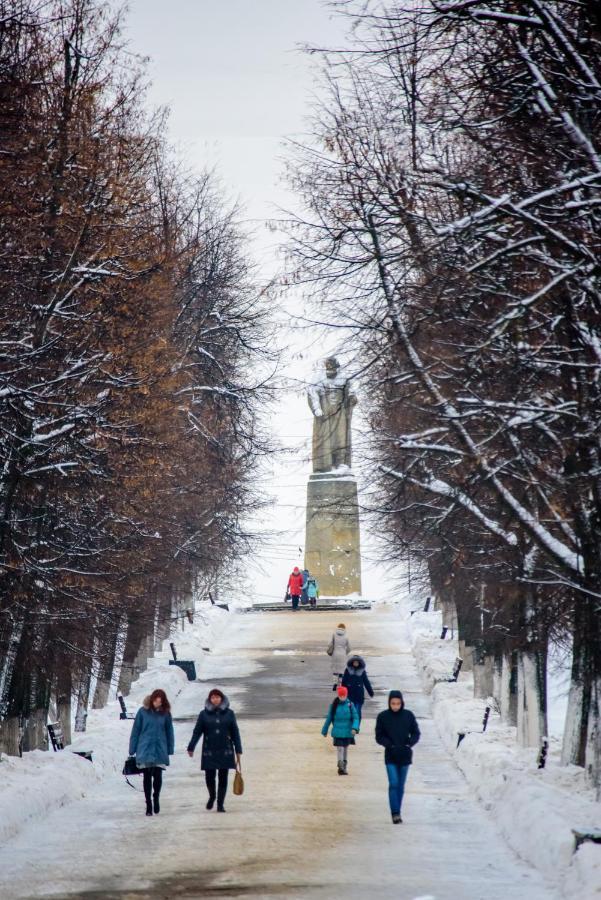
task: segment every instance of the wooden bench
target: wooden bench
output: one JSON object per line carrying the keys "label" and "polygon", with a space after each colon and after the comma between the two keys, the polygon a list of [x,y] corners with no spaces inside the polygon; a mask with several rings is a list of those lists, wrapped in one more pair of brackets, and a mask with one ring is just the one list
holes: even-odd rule
{"label": "wooden bench", "polygon": [[175,645],[172,641],[170,645],[173,657],[173,659],[169,661],[169,665],[174,665],[180,667],[185,673],[189,681],[194,681],[197,679],[197,675],[195,667],[195,662],[192,660],[178,660]]}
{"label": "wooden bench", "polygon": [[[58,752],[64,750],[64,734],[61,722],[57,721],[56,723],[47,723],[47,732],[54,752]],[[93,762],[92,751],[76,750],[72,750],[71,752],[91,762]]]}
{"label": "wooden bench", "polygon": [[482,722],[482,730],[479,732],[474,732],[470,730],[462,731],[457,733],[457,741],[456,748],[458,748],[466,736],[467,734],[476,733],[484,733],[486,732],[491,710],[491,706],[487,706],[486,705]]}
{"label": "wooden bench", "polygon": [[453,669],[451,675],[447,677],[437,678],[435,680],[435,684],[442,683],[453,683],[457,682],[463,663],[463,658],[457,657],[455,661]]}
{"label": "wooden bench", "polygon": [[583,843],[590,842],[597,844],[601,844],[601,828],[579,829],[574,829],[573,827],[572,832],[574,836],[575,844],[573,852],[576,852]]}
{"label": "wooden bench", "polygon": [[122,694],[117,694],[117,698],[120,705],[121,711],[119,716],[120,720],[134,719],[135,717],[132,715],[128,714],[126,706],[125,701]]}

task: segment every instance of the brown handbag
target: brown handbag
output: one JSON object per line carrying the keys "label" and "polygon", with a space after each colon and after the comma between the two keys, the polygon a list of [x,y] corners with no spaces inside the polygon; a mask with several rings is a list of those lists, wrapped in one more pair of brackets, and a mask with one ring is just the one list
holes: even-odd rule
{"label": "brown handbag", "polygon": [[234,795],[241,796],[244,792],[244,780],[241,771],[240,765],[236,770],[233,785],[233,791]]}

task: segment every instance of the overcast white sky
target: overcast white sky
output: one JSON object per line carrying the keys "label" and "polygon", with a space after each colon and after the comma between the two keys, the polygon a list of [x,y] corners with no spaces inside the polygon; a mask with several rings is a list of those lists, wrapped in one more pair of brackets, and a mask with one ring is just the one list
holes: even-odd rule
{"label": "overcast white sky", "polygon": [[291,199],[281,181],[282,143],[285,137],[301,135],[313,85],[312,60],[299,49],[303,44],[337,46],[343,42],[343,22],[318,0],[129,0],[128,33],[135,51],[150,56],[151,102],[171,107],[170,132],[189,160],[200,168],[216,164],[231,195],[242,200],[250,219],[257,221],[261,246],[274,240],[259,223],[274,215],[275,205],[287,206]]}
{"label": "overcast white sky", "polygon": [[[305,120],[315,88],[314,61],[299,49],[305,45],[335,47],[344,45],[345,22],[318,0],[130,0],[127,33],[133,51],[150,57],[149,72],[152,82],[149,98],[152,105],[170,106],[170,136],[190,164],[200,169],[215,166],[230,197],[240,200],[254,231],[253,256],[268,277],[275,271],[277,236],[267,230],[264,221],[277,215],[276,207],[292,208],[295,204],[282,179],[285,137],[300,138],[306,130]],[[271,420],[277,438],[294,451],[278,460],[267,476],[268,488],[277,500],[265,519],[265,527],[277,534],[257,560],[249,561],[249,583],[254,591],[267,596],[282,596],[290,567],[303,560],[299,551],[304,541],[306,482],[310,472],[309,451],[312,421],[302,386],[283,397]],[[324,353],[306,332],[289,332],[284,338],[290,342],[285,359],[292,377],[307,378],[308,366]],[[303,307],[297,291],[285,300],[288,308],[300,315]],[[364,594],[373,594],[375,576],[372,572],[370,590],[364,581]]]}

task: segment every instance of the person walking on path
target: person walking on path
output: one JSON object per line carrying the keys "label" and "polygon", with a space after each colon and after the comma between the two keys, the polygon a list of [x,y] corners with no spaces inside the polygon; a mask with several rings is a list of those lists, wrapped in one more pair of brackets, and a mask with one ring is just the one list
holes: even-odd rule
{"label": "person walking on path", "polygon": [[332,659],[332,668],[334,679],[332,690],[335,691],[342,681],[342,677],[346,667],[346,662],[351,650],[351,646],[346,633],[345,625],[340,623],[332,635],[330,642],[327,648],[327,653]]}
{"label": "person walking on path", "polygon": [[322,730],[322,735],[326,737],[331,725],[333,742],[337,750],[337,769],[339,775],[347,775],[348,753],[348,746],[355,744],[355,735],[359,732],[360,724],[356,709],[348,698],[348,690],[341,685],[337,691],[337,696],[330,706]]}
{"label": "person walking on path", "polygon": [[[227,791],[229,770],[239,768],[242,754],[242,744],[235,714],[230,707],[229,700],[222,691],[216,688],[211,690],[207,698],[204,709],[200,712],[187,749],[188,755],[192,758],[197,744],[202,735],[201,770],[205,772],[205,778],[209,796],[206,808],[211,811],[217,798],[217,812],[225,812],[224,803]],[[217,772],[218,774],[218,786],[216,791]]]}
{"label": "person walking on path", "polygon": [[299,606],[299,601],[301,596],[303,584],[303,575],[298,566],[295,566],[288,580],[288,592],[290,595],[292,602],[292,609],[297,610]]}
{"label": "person walking on path", "polygon": [[315,608],[319,595],[319,588],[318,583],[315,577],[310,574],[307,583],[307,594],[310,606]]}
{"label": "person walking on path", "polygon": [[414,714],[405,708],[402,693],[397,690],[390,690],[387,709],[379,713],[376,720],[375,732],[376,742],[385,748],[385,763],[388,777],[390,810],[393,824],[402,823],[401,812],[404,789],[409,769],[412,762],[412,748],[420,740],[420,731]]}
{"label": "person walking on path", "polygon": [[143,780],[146,805],[146,816],[160,813],[160,804],[159,800],[162,784],[162,772],[169,764],[169,756],[174,754],[174,731],[169,701],[164,691],[158,688],[144,699],[142,707],[138,710],[132,728],[129,744],[129,755],[135,757],[138,768],[143,769]]}
{"label": "person walking on path", "polygon": [[301,605],[307,605],[309,600],[307,587],[310,574],[308,569],[305,568],[302,572],[303,580],[301,592]]}
{"label": "person walking on path", "polygon": [[353,655],[348,661],[342,679],[342,685],[347,687],[349,699],[354,705],[357,710],[359,721],[361,723],[362,709],[365,697],[365,690],[372,699],[374,692],[366,671],[366,664],[363,658],[358,655]]}

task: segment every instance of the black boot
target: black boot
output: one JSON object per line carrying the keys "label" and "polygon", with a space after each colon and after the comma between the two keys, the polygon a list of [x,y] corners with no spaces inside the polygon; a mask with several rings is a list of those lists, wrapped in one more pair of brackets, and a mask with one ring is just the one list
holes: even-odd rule
{"label": "black boot", "polygon": [[159,797],[159,795],[155,793],[153,797],[153,804],[154,814],[159,814],[160,810]]}
{"label": "black boot", "polygon": [[218,804],[217,808],[217,812],[220,813],[225,813],[226,811],[223,805],[224,804]]}
{"label": "black boot", "polygon": [[150,800],[146,800],[146,816],[152,816],[153,814],[152,805]]}
{"label": "black boot", "polygon": [[208,810],[212,810],[215,802],[215,797],[214,795],[210,795],[206,805],[206,809]]}

